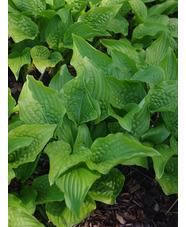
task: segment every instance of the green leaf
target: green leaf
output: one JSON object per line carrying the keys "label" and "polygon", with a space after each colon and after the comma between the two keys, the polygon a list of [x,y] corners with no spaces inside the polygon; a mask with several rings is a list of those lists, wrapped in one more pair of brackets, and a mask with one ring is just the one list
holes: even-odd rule
{"label": "green leaf", "polygon": [[98,31],[91,27],[87,24],[82,22],[76,22],[69,27],[67,31],[64,35],[64,45],[72,49],[73,45],[73,41],[72,34],[74,34],[87,40],[95,37],[104,36],[111,36],[109,35],[111,34],[106,31]]}
{"label": "green leaf", "polygon": [[139,68],[145,68],[146,66],[146,64],[144,60],[141,56],[135,49],[134,47],[133,47],[129,44],[123,40],[122,39],[120,40],[106,39],[102,39],[101,42],[105,47],[106,45],[107,50],[110,55],[111,51],[116,50],[122,52],[122,53],[127,55],[128,57],[136,62],[136,67]]}
{"label": "green leaf", "polygon": [[140,82],[129,80],[117,80],[116,78],[112,77],[107,77],[107,80],[109,84],[111,91],[110,99],[110,103],[115,107],[119,109],[123,109],[125,105],[131,103],[135,103],[137,104],[145,97],[146,93],[144,89],[143,84]]}
{"label": "green leaf", "polygon": [[38,227],[44,227],[44,225],[39,222],[36,218],[31,215],[30,215],[25,206],[20,199],[18,199],[15,195],[9,194],[8,201],[8,226],[11,227],[23,227],[27,226]]}
{"label": "green leaf", "polygon": [[9,132],[9,137],[15,138],[18,137],[28,137],[33,138],[33,142],[27,147],[18,149],[10,154],[9,157],[9,161],[10,167],[15,168],[22,164],[30,162],[33,162],[36,158],[36,157],[41,151],[45,145],[48,141],[53,135],[56,125],[23,125],[21,126],[16,128]]}
{"label": "green leaf", "polygon": [[116,133],[118,134],[113,134],[109,135],[104,138],[99,138],[95,140],[91,147],[91,153],[92,151],[91,160],[86,162],[89,168],[94,170],[94,169],[98,171],[103,174],[107,174],[110,170],[111,168],[124,161],[130,159],[128,158],[142,157],[158,155],[158,152],[152,148],[146,147],[140,144],[136,139],[131,136],[126,135],[128,134]]}
{"label": "green leaf", "polygon": [[144,5],[143,1],[139,0],[129,0],[129,2],[131,6],[132,10],[134,13],[136,17],[137,22],[140,23],[144,23],[147,17],[147,8],[145,4]]}
{"label": "green leaf", "polygon": [[92,144],[93,141],[92,140],[89,130],[88,126],[85,124],[81,124],[80,126],[79,124],[78,131],[78,132],[75,143],[74,144],[73,150],[74,148],[74,150],[79,148],[83,146],[83,147],[87,147],[90,148]]}
{"label": "green leaf", "polygon": [[149,22],[144,22],[146,23],[140,24],[134,29],[134,30],[132,34],[132,39],[133,41],[144,38],[146,36],[154,36],[163,32],[168,33],[169,33],[169,31],[168,27],[159,23]]}
{"label": "green leaf", "polygon": [[164,71],[161,67],[157,66],[150,66],[146,68],[139,71],[133,75],[132,79],[156,85],[158,85],[163,81],[165,80],[165,75]]}
{"label": "green leaf", "polygon": [[146,19],[146,22],[150,22],[157,23],[167,26],[169,22],[169,17],[166,15],[153,15],[149,17]]}
{"label": "green leaf", "polygon": [[26,82],[25,82],[20,95],[18,103],[19,107],[20,115],[20,119],[26,123],[29,124],[56,124],[60,125],[62,123],[63,117],[65,113],[65,109],[64,108],[60,102],[59,93],[56,91],[43,85],[43,83],[35,80],[32,76],[28,76]]}
{"label": "green leaf", "polygon": [[177,107],[178,99],[178,82],[176,81],[163,81],[163,82],[158,85],[159,86],[154,87],[149,90],[148,97],[149,109],[152,113],[160,111],[175,111]]}
{"label": "green leaf", "polygon": [[57,9],[65,5],[65,1],[63,0],[46,0],[46,3],[50,5],[52,7],[50,8]]}
{"label": "green leaf", "polygon": [[78,129],[77,131],[77,126],[68,118],[66,114],[64,115],[66,116],[64,116],[62,125],[56,130],[56,134],[59,140],[62,140],[68,143],[73,147],[74,143],[76,139],[77,133]]}
{"label": "green leaf", "polygon": [[8,185],[9,185],[11,181],[15,176],[15,174],[13,170],[9,165],[8,163]]}
{"label": "green leaf", "polygon": [[45,10],[46,6],[45,0],[36,0],[32,1],[26,0],[12,0],[17,8],[22,12],[29,12],[30,15],[34,18],[38,18],[40,13],[44,10]]}
{"label": "green leaf", "polygon": [[134,74],[135,73],[139,70],[138,69],[136,66],[136,62],[133,59],[129,58],[127,54],[116,50],[112,50],[111,53],[112,59],[114,63],[114,65],[115,65],[125,73],[126,77],[126,79],[130,79]]}
{"label": "green leaf", "polygon": [[142,167],[148,169],[148,161],[146,157],[138,157],[134,158],[131,158],[122,162],[121,164],[124,165],[134,165]]}
{"label": "green leaf", "polygon": [[46,212],[49,218],[55,226],[66,227],[73,226],[79,223],[84,219],[95,209],[96,209],[96,205],[94,201],[91,197],[87,196],[84,201],[81,208],[80,209],[80,217],[78,218],[72,213],[66,205],[64,201],[62,202],[57,202],[47,203],[46,206]]}
{"label": "green leaf", "polygon": [[153,162],[153,166],[156,174],[156,178],[160,179],[163,176],[165,167],[167,162],[168,162],[168,161],[175,153],[168,145],[164,144],[160,144],[155,147],[155,148],[160,154],[160,156],[156,156],[152,157]]}
{"label": "green leaf", "polygon": [[154,127],[151,127],[146,133],[141,136],[141,137],[143,141],[146,140],[151,142],[155,144],[159,144],[166,140],[170,134],[170,133],[166,128],[164,124],[159,125]]}
{"label": "green leaf", "polygon": [[16,102],[12,96],[11,95],[11,90],[12,89],[8,88],[8,118],[9,118],[13,111],[14,107],[16,103]]}
{"label": "green leaf", "polygon": [[167,163],[165,167],[164,173],[161,179],[156,178],[156,179],[162,188],[164,192],[166,195],[177,194],[178,192],[178,158],[176,157],[172,157]]}
{"label": "green leaf", "polygon": [[26,64],[30,64],[31,63],[30,52],[31,49],[30,48],[26,48],[21,52],[23,53],[15,52],[15,51],[9,54],[8,57],[8,65],[13,73],[14,73],[14,74],[17,81],[19,77],[19,72],[22,66]]}
{"label": "green leaf", "polygon": [[170,31],[172,37],[178,38],[178,19],[176,18],[170,18],[169,21],[168,28]]}
{"label": "green leaf", "polygon": [[62,166],[63,167],[67,167],[66,166],[69,168],[71,167],[68,167],[68,163],[64,162],[65,158],[71,154],[72,150],[69,144],[64,141],[58,140],[60,141],[55,141],[47,145],[44,151],[49,157],[50,163],[50,169],[48,178],[49,178],[50,185],[54,184],[54,182],[60,175],[63,170]]}
{"label": "green leaf", "polygon": [[60,92],[60,91],[66,83],[73,79],[74,78],[69,72],[66,64],[64,65],[62,65],[60,69],[55,76],[54,76],[50,82],[49,87]]}
{"label": "green leaf", "polygon": [[107,28],[108,30],[113,32],[116,33],[120,33],[125,36],[128,35],[128,28],[129,24],[127,20],[119,14],[118,13],[115,17],[110,20],[107,26]]}
{"label": "green leaf", "polygon": [[167,1],[165,2],[164,2],[160,4],[156,4],[149,9],[148,12],[148,16],[163,14],[167,15],[172,14],[178,10],[178,2],[176,1]]}
{"label": "green leaf", "polygon": [[19,196],[19,197],[24,205],[25,205],[26,208],[28,213],[32,215],[34,214],[36,206],[35,202],[37,194],[35,190],[33,190],[31,186],[24,186],[21,190]]}
{"label": "green leaf", "polygon": [[140,111],[140,109],[139,105],[133,103],[129,104],[128,104],[121,109],[125,111],[123,112],[127,112],[123,115],[125,116],[121,116],[115,113],[113,109],[110,106],[109,112],[110,116],[111,116],[118,120],[118,121],[122,128],[128,131],[131,131],[132,127],[132,122],[134,115]]}
{"label": "green leaf", "polygon": [[8,17],[8,33],[12,38],[15,42],[21,42],[22,40],[29,39],[34,40],[37,35],[38,31],[38,26],[29,18],[23,15],[17,14],[9,14]]}
{"label": "green leaf", "polygon": [[173,112],[162,112],[161,115],[163,119],[163,121],[164,121],[167,128],[170,132],[175,133],[178,131],[178,109],[176,108],[177,109]]}
{"label": "green leaf", "polygon": [[80,218],[80,209],[85,199],[87,193],[94,182],[96,180],[100,177],[100,174],[96,171],[92,171],[88,169],[85,165],[80,165],[82,166],[77,166],[64,173],[62,176],[57,179],[56,183],[59,188],[64,192],[65,202],[68,207],[76,216]]}
{"label": "green leaf", "polygon": [[33,162],[31,162],[20,165],[15,169],[14,170],[16,177],[16,178],[20,179],[22,183],[25,183],[28,178],[33,174],[36,167],[38,163],[40,158],[40,154],[35,158],[37,159]]}
{"label": "green leaf", "polygon": [[132,128],[130,132],[133,136],[139,139],[141,135],[142,135],[149,129],[150,123],[150,111],[149,113],[147,98],[145,98],[140,102],[139,107],[140,105],[140,111],[134,115],[132,122]]}
{"label": "green leaf", "polygon": [[109,204],[111,205],[115,203],[116,202],[116,198],[123,186],[125,178],[121,172],[117,169],[113,168],[108,174],[104,175],[103,175],[97,180],[95,182],[90,189],[90,190],[88,193],[94,200]]}
{"label": "green leaf", "polygon": [[89,1],[87,0],[65,0],[70,7],[71,7],[71,11],[73,16],[78,16],[78,15],[87,5]]}
{"label": "green leaf", "polygon": [[94,108],[93,104],[89,96],[87,89],[86,90],[85,85],[84,79],[83,77],[77,76],[77,77],[70,81],[64,86],[60,92],[63,105],[65,106],[68,117],[76,124],[81,124],[96,119],[98,115]]}
{"label": "green leaf", "polygon": [[63,141],[59,141],[51,143],[46,147],[45,152],[49,156],[50,162],[49,180],[51,185],[52,185],[57,178],[66,171],[72,167],[82,162],[84,162],[90,158],[91,152],[88,148],[82,147],[77,148],[79,149],[74,150],[72,154],[71,153],[72,150],[69,144],[68,144]]}
{"label": "green leaf", "polygon": [[55,65],[59,62],[63,60],[61,54],[58,52],[56,52],[50,53],[49,49],[47,47],[40,45],[37,46],[33,47],[31,50],[31,56],[33,60],[33,62],[38,69],[41,73],[45,73],[44,72],[47,66],[48,67],[55,67]]}
{"label": "green leaf", "polygon": [[160,61],[158,65],[164,70],[166,76],[166,80],[178,80],[178,61],[174,53],[173,49],[169,48],[167,55],[166,55],[162,61]]}
{"label": "green leaf", "polygon": [[101,137],[105,137],[107,134],[107,125],[105,121],[100,122],[99,124],[95,125],[90,128],[91,138],[92,136],[93,141],[98,138]]}
{"label": "green leaf", "polygon": [[14,151],[21,148],[26,147],[27,147],[32,143],[34,139],[33,138],[25,137],[9,137],[8,140],[8,154],[10,154]]}
{"label": "green leaf", "polygon": [[41,176],[35,179],[32,184],[32,188],[37,192],[36,204],[42,204],[55,201],[60,201],[64,200],[64,195],[54,183],[51,187],[49,183],[48,174]]}
{"label": "green leaf", "polygon": [[81,72],[81,73],[86,79],[86,85],[85,85],[88,90],[89,91],[92,98],[98,101],[99,108],[98,108],[101,112],[99,115],[99,121],[104,120],[107,116],[108,118],[108,111],[110,92],[109,85],[106,79],[103,71],[96,65],[90,60],[86,57],[82,60],[82,64],[83,68]]}
{"label": "green leaf", "polygon": [[106,73],[111,74],[112,68],[111,69],[112,60],[105,54],[97,50],[89,44],[82,38],[78,36],[74,35],[73,36],[73,55],[70,63],[73,65],[77,72],[79,74],[82,68],[81,63],[82,65],[82,60],[85,56],[95,63],[96,64]]}
{"label": "green leaf", "polygon": [[164,58],[167,54],[169,47],[171,47],[171,44],[169,38],[167,34],[163,33],[160,37],[149,46],[146,51],[146,62],[150,65],[158,65],[160,61],[164,59]]}
{"label": "green leaf", "polygon": [[105,31],[107,28],[108,24],[111,19],[115,17],[121,7],[121,5],[114,5],[116,6],[102,7],[95,7],[91,9],[87,12],[83,14],[78,18],[78,22],[83,22],[86,24],[87,24],[94,29],[100,31]]}
{"label": "green leaf", "polygon": [[171,136],[170,141],[170,147],[172,148],[176,155],[178,155],[178,142],[174,136]]}

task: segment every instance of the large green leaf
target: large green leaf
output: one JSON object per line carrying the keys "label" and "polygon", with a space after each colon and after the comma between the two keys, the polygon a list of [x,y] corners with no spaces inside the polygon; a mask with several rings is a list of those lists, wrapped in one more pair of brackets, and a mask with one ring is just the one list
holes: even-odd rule
{"label": "large green leaf", "polygon": [[110,99],[110,103],[115,107],[119,109],[123,109],[125,105],[130,103],[134,103],[138,104],[144,98],[146,94],[143,84],[140,82],[129,80],[117,80],[116,78],[112,77],[107,77],[107,80],[109,84],[111,90]]}
{"label": "large green leaf", "polygon": [[28,178],[33,174],[36,167],[38,163],[40,158],[40,153],[36,158],[34,162],[31,162],[20,165],[15,169],[14,170],[16,177],[16,178],[20,179],[22,183],[25,183]]}
{"label": "large green leaf", "polygon": [[161,67],[157,66],[150,66],[144,69],[139,71],[133,75],[132,79],[135,80],[141,81],[152,84],[159,85],[161,82],[165,80],[165,75],[164,71]]}
{"label": "large green leaf", "polygon": [[150,65],[158,65],[160,61],[164,59],[164,58],[167,54],[169,47],[171,47],[171,42],[170,44],[169,36],[167,34],[163,33],[160,37],[149,46],[146,51],[146,62]]}
{"label": "large green leaf", "polygon": [[69,27],[67,31],[64,35],[64,45],[70,48],[74,47],[73,46],[73,39],[72,34],[78,35],[78,36],[83,38],[86,39],[90,39],[95,37],[104,36],[110,36],[110,34],[106,31],[98,31],[91,27],[87,24],[82,22],[76,22]]}
{"label": "large green leaf", "polygon": [[73,149],[76,150],[74,149],[79,149],[81,147],[86,147],[90,148],[92,144],[93,141],[92,140],[89,130],[88,126],[86,124],[83,124],[79,125],[78,129],[78,133],[76,139],[76,141],[75,141]]}
{"label": "large green leaf", "polygon": [[139,139],[141,135],[145,133],[149,128],[150,124],[150,112],[149,112],[147,99],[146,97],[139,103],[140,111],[135,114],[132,120],[132,128],[130,132],[133,136]]}
{"label": "large green leaf", "polygon": [[178,61],[174,53],[173,49],[169,48],[167,55],[166,55],[162,61],[160,61],[158,65],[164,70],[166,77],[167,80],[178,80]]}
{"label": "large green leaf", "polygon": [[33,1],[27,0],[12,0],[17,8],[22,12],[29,12],[29,13],[32,17],[37,18],[42,11],[45,10],[46,6],[45,0],[31,0]]}
{"label": "large green leaf", "polygon": [[163,81],[163,82],[158,85],[158,86],[151,88],[148,94],[149,111],[150,110],[153,114],[153,112],[164,111],[175,111],[177,107],[178,99],[178,82],[176,81]]}
{"label": "large green leaf", "polygon": [[83,22],[96,30],[103,31],[105,31],[107,28],[108,24],[111,19],[115,17],[121,7],[121,5],[114,5],[116,6],[102,7],[94,7],[87,12],[81,15],[78,19],[79,22]]}
{"label": "large green leaf", "polygon": [[120,33],[125,36],[128,34],[128,28],[129,24],[127,20],[119,14],[118,13],[115,17],[110,20],[107,26],[107,28],[108,30],[113,32],[116,33]]}
{"label": "large green leaf", "polygon": [[103,71],[96,65],[90,60],[86,57],[82,60],[82,63],[83,69],[81,73],[82,73],[86,80],[86,87],[89,91],[92,98],[98,101],[97,103],[101,112],[100,114],[99,112],[99,121],[104,120],[107,116],[108,118],[108,111],[110,92],[109,85],[106,79]]}
{"label": "large green leaf", "polygon": [[175,153],[168,145],[164,144],[160,144],[155,147],[155,148],[160,154],[160,156],[156,156],[152,157],[153,161],[153,165],[156,175],[156,176],[159,180],[163,175],[166,164],[168,161]]}
{"label": "large green leaf", "polygon": [[132,104],[128,104],[122,108],[123,112],[125,112],[124,116],[121,116],[116,113],[110,106],[109,111],[110,116],[111,116],[118,120],[118,121],[122,128],[128,131],[131,131],[132,127],[132,123],[134,115],[140,111],[140,109],[139,105],[138,105],[134,103],[130,103]]}
{"label": "large green leaf", "polygon": [[116,198],[123,186],[125,178],[121,172],[117,169],[113,168],[108,174],[104,175],[103,175],[97,180],[95,182],[90,189],[90,190],[88,193],[94,200],[102,202],[113,205],[116,201]]}
{"label": "large green leaf", "polygon": [[62,65],[60,69],[55,76],[54,76],[50,82],[49,87],[60,92],[60,91],[66,83],[73,79],[74,77],[70,74],[68,70],[67,65]]}
{"label": "large green leaf", "polygon": [[146,64],[144,60],[140,54],[136,51],[134,47],[123,40],[122,39],[120,40],[106,39],[102,39],[101,42],[104,46],[106,46],[108,53],[110,54],[112,50],[116,50],[121,52],[127,55],[128,55],[128,57],[136,62],[136,67],[139,68],[145,68],[146,66]]}
{"label": "large green leaf", "polygon": [[153,16],[149,16],[146,20],[146,22],[148,22],[159,23],[159,24],[167,26],[169,22],[169,17],[166,15],[151,15]]}
{"label": "large green leaf", "polygon": [[96,205],[94,201],[91,197],[87,196],[84,201],[81,208],[80,209],[80,215],[78,219],[75,215],[74,215],[72,211],[69,210],[64,201],[62,202],[57,202],[47,203],[46,206],[46,212],[49,218],[52,222],[52,223],[58,227],[71,227],[79,223],[89,215],[92,210],[96,209]]}
{"label": "large green leaf", "polygon": [[160,4],[156,4],[149,9],[148,12],[148,16],[163,14],[170,15],[168,14],[172,14],[178,10],[178,1],[166,1]]}
{"label": "large green leaf", "polygon": [[59,93],[56,91],[43,85],[43,83],[35,80],[32,76],[28,76],[26,82],[25,82],[19,98],[18,105],[19,105],[20,117],[21,120],[28,124],[56,124],[60,125],[62,123],[63,117],[65,113],[65,109],[60,102]]}
{"label": "large green leaf", "polygon": [[60,93],[62,102],[66,109],[67,114],[70,120],[71,119],[75,124],[79,124],[93,120],[94,120],[99,116],[94,108],[94,105],[87,90],[85,86],[84,77],[80,77],[80,74],[79,76],[68,82],[62,89]]}
{"label": "large green leaf", "polygon": [[62,57],[60,53],[58,52],[54,52],[50,53],[49,49],[47,47],[40,45],[37,46],[33,47],[31,50],[31,56],[33,60],[33,62],[38,69],[41,73],[45,73],[44,72],[47,66],[48,67],[53,67],[59,62],[62,60]]}
{"label": "large green leaf", "polygon": [[16,102],[12,96],[11,95],[11,90],[12,89],[8,88],[8,118],[9,118],[13,111],[14,107],[16,103]]}
{"label": "large green leaf", "polygon": [[23,125],[21,126],[16,128],[9,132],[9,136],[10,138],[23,137],[33,138],[33,142],[27,147],[25,148],[21,148],[16,150],[9,155],[9,161],[10,167],[15,168],[22,164],[30,162],[33,162],[36,158],[36,157],[41,151],[45,145],[48,141],[53,135],[56,125]]}
{"label": "large green leaf", "polygon": [[8,15],[8,33],[12,38],[15,42],[19,42],[23,40],[28,39],[34,40],[37,35],[38,31],[38,27],[31,19],[26,16],[18,14],[12,14],[12,13]]}
{"label": "large green leaf", "polygon": [[22,66],[26,64],[30,64],[31,63],[30,52],[31,49],[30,48],[26,48],[21,52],[23,53],[15,52],[15,51],[9,54],[8,57],[8,65],[14,74],[16,79],[17,81],[19,77],[19,72]]}
{"label": "large green leaf", "polygon": [[12,137],[14,138],[7,136],[9,137],[8,140],[8,154],[10,154],[14,151],[21,148],[26,147],[27,147],[32,143],[34,139],[29,137]]}
{"label": "large green leaf", "polygon": [[163,119],[163,121],[164,121],[167,128],[171,133],[177,133],[178,129],[178,109],[176,108],[177,109],[173,112],[162,112],[161,115]]}
{"label": "large green leaf", "polygon": [[60,176],[62,169],[63,171],[62,166],[68,166],[68,163],[64,162],[65,158],[71,154],[72,150],[69,144],[64,141],[58,140],[60,141],[55,141],[51,143],[48,144],[44,151],[49,157],[50,163],[49,179],[50,185],[52,185],[56,179]]}
{"label": "large green leaf", "polygon": [[167,163],[165,167],[164,173],[161,179],[156,178],[156,179],[159,183],[163,190],[166,195],[177,194],[178,192],[178,158],[176,157],[172,157]]}
{"label": "large green leaf", "polygon": [[74,16],[78,16],[79,13],[84,9],[85,9],[85,8],[89,1],[87,0],[64,0],[66,1],[69,6],[70,4],[72,15]]}
{"label": "large green leaf", "polygon": [[81,70],[82,59],[86,56],[87,57],[96,64],[107,74],[107,72],[110,76],[112,68],[111,67],[112,60],[105,54],[97,50],[89,44],[82,38],[78,36],[74,35],[73,36],[73,55],[71,60],[71,64],[73,65],[77,72],[78,74]]}
{"label": "large green leaf", "polygon": [[172,37],[178,38],[178,19],[176,18],[170,18],[168,26],[168,28],[170,31]]}
{"label": "large green leaf", "polygon": [[87,193],[94,182],[99,178],[100,178],[100,174],[96,171],[92,171],[88,169],[85,165],[80,165],[73,168],[66,172],[56,180],[56,183],[59,188],[64,192],[65,202],[69,209],[79,218],[80,218],[80,209],[82,205]]}
{"label": "large green leaf", "polygon": [[137,157],[135,158],[131,158],[122,162],[121,164],[124,165],[134,165],[142,167],[148,169],[148,161],[147,157]]}
{"label": "large green leaf", "polygon": [[41,176],[35,179],[32,184],[32,188],[37,192],[36,204],[42,204],[55,201],[60,201],[64,200],[64,195],[54,183],[51,187],[49,183],[48,174]]}
{"label": "large green leaf", "polygon": [[132,58],[128,57],[128,54],[124,53],[121,52],[116,50],[112,50],[111,53],[112,59],[115,65],[122,70],[122,72],[126,75],[126,79],[130,79],[134,74],[135,73],[139,70],[138,69],[136,66],[136,63]]}
{"label": "large green leaf", "polygon": [[142,140],[144,141],[146,141],[144,140],[149,141],[155,144],[159,144],[166,140],[170,134],[170,133],[166,128],[164,124],[160,124],[160,125],[153,127],[150,128],[146,133],[141,136]]}
{"label": "large green leaf", "polygon": [[170,147],[172,148],[176,155],[178,155],[178,142],[174,136],[171,136],[170,141]]}
{"label": "large green leaf", "polygon": [[9,185],[11,181],[15,176],[15,174],[11,167],[8,165],[8,185]]}
{"label": "large green leaf", "polygon": [[75,150],[74,150],[72,154],[71,155],[72,150],[69,144],[63,141],[56,141],[47,145],[45,152],[49,156],[50,162],[49,180],[51,185],[52,185],[57,178],[66,171],[72,167],[82,162],[84,162],[90,158],[91,152],[88,148],[82,147],[82,146]]}
{"label": "large green leaf", "polygon": [[74,143],[76,139],[77,133],[77,127],[74,123],[74,122],[69,119],[65,113],[65,116],[64,116],[62,125],[56,130],[56,133],[59,140],[62,140],[68,143],[73,147]]}
{"label": "large green leaf", "polygon": [[154,36],[160,33],[161,32],[169,33],[169,30],[167,26],[157,23],[149,22],[145,22],[145,23],[138,25],[134,30],[132,34],[132,40],[134,41],[138,39],[141,39],[146,36]]}
{"label": "large green leaf", "polygon": [[25,205],[26,208],[28,213],[32,215],[34,214],[36,206],[35,199],[36,201],[37,192],[30,186],[24,186],[21,190],[19,194],[19,197],[24,205]]}
{"label": "large green leaf", "polygon": [[57,9],[65,5],[65,0],[46,0],[46,3],[50,5],[52,7],[50,8]]}
{"label": "large green leaf", "polygon": [[110,170],[113,167],[120,163],[130,158],[138,157],[142,157],[158,155],[158,152],[152,148],[146,147],[140,144],[136,139],[131,136],[128,136],[128,134],[116,133],[118,134],[113,134],[109,135],[104,138],[99,138],[95,140],[91,147],[92,156],[91,154],[91,160],[86,162],[89,168],[91,169],[95,169],[104,174],[107,174]]}
{"label": "large green leaf", "polygon": [[63,46],[63,40],[65,32],[67,31],[69,27],[72,23],[72,19],[71,15],[70,10],[69,8],[62,8],[64,9],[60,9],[58,12],[59,15],[54,16],[49,22],[47,25],[45,33],[45,37],[47,42],[51,48],[56,49],[61,49]]}
{"label": "large green leaf", "polygon": [[132,10],[134,13],[136,17],[136,19],[138,23],[142,23],[146,20],[147,14],[147,8],[145,4],[144,5],[143,1],[139,0],[129,0],[129,2],[131,6]]}
{"label": "large green leaf", "polygon": [[37,219],[30,214],[25,206],[20,199],[18,199],[15,195],[9,194],[8,201],[8,226],[11,227],[23,227],[27,226],[38,227],[43,227],[44,225],[40,223]]}

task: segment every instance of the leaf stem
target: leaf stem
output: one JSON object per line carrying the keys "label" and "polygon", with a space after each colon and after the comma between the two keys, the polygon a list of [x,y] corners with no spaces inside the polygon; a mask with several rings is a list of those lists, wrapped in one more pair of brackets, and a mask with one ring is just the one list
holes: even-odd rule
{"label": "leaf stem", "polygon": [[43,74],[42,72],[38,80],[38,81],[42,81],[42,80],[44,76],[45,72],[45,70]]}
{"label": "leaf stem", "polygon": [[43,212],[43,208],[41,206],[37,206],[37,208],[43,218],[45,222],[48,222],[48,218],[44,211]]}

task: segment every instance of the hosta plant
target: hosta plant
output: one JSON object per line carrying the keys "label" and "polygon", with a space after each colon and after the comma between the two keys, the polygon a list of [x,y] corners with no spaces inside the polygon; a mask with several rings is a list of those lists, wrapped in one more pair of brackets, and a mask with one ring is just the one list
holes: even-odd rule
{"label": "hosta plant", "polygon": [[[8,185],[16,178],[21,181],[21,188],[19,192],[9,194],[9,227],[32,226],[45,226],[33,216],[36,208],[57,227],[67,227],[76,225],[89,215],[96,207],[95,201],[111,204],[116,203],[116,198],[124,185],[125,177],[117,167],[118,164],[125,165],[135,165],[147,168],[154,168],[156,179],[166,195],[177,193],[178,155],[178,77],[177,44],[178,40],[177,25],[177,18],[173,17],[177,11],[177,1],[133,0],[96,0],[88,1],[80,0],[73,1],[45,0],[9,0],[9,66],[17,81],[21,77],[25,81],[17,104],[8,88],[9,143],[8,148]],[[29,186],[27,181],[34,172],[43,153],[49,157],[49,172],[35,178]],[[47,68],[51,70],[49,87],[43,84],[42,79],[47,72]],[[41,73],[40,79],[28,74],[34,67]],[[69,71],[73,66],[75,73]],[[130,15],[130,20],[125,19]]]}

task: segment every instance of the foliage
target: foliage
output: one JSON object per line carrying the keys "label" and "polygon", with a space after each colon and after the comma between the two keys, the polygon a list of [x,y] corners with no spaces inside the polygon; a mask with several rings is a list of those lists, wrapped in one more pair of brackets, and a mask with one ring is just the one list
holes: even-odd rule
{"label": "foliage", "polygon": [[[8,89],[9,144],[8,149],[8,185],[16,177],[23,183],[20,193],[9,194],[9,226],[44,226],[33,216],[36,206],[40,210],[45,207],[44,212],[52,223],[58,227],[73,226],[80,222],[96,207],[95,200],[113,205],[124,184],[125,176],[115,166],[120,165],[136,165],[146,168],[150,168],[152,164],[158,181],[166,195],[177,193],[178,151],[178,65],[177,57],[178,49],[178,21],[175,15],[178,5],[178,1],[138,0],[53,0],[9,0],[9,52],[8,62],[9,67],[17,80],[24,79],[24,84],[17,103],[11,95],[12,90]],[[26,186],[26,182],[33,173],[43,152],[49,157],[50,168],[48,173],[35,179],[30,186]],[[47,68],[52,68],[50,86],[45,86],[41,81]],[[35,76],[28,75],[34,65],[41,74],[39,81]],[[77,76],[67,70],[74,66]],[[16,116],[11,115],[16,112]]]}

